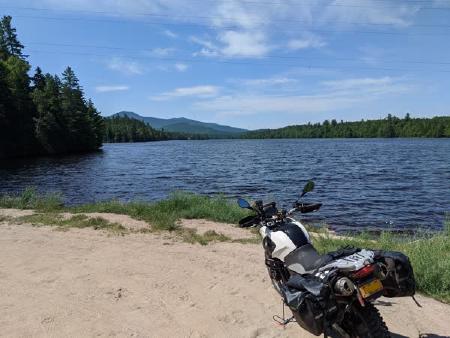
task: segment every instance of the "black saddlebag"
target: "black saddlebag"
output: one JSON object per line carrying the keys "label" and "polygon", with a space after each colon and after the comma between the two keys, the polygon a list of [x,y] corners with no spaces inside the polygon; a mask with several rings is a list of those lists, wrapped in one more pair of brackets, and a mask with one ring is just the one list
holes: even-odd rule
{"label": "black saddlebag", "polygon": [[283,292],[286,303],[292,311],[297,323],[304,329],[317,336],[320,336],[324,330],[324,307],[323,300],[326,293],[326,288],[320,280],[305,278],[299,275],[293,275],[283,288]]}
{"label": "black saddlebag", "polygon": [[382,282],[384,289],[383,295],[386,297],[397,297],[412,296],[415,294],[416,286],[414,274],[412,266],[408,257],[400,252],[388,251],[383,251],[375,251],[375,261],[383,264],[383,268],[386,278]]}

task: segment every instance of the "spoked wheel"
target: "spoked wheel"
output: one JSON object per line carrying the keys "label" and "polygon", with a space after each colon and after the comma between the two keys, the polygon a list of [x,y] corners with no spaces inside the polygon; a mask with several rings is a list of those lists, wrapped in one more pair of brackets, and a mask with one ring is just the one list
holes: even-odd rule
{"label": "spoked wheel", "polygon": [[276,279],[273,277],[273,273],[271,271],[269,267],[268,269],[269,277],[270,277],[272,285],[273,285],[274,289],[278,292],[281,297],[283,297],[283,293],[281,289],[281,281]]}
{"label": "spoked wheel", "polygon": [[347,313],[342,324],[342,328],[353,338],[390,338],[391,336],[385,323],[379,312],[372,303],[367,303],[364,308],[355,304],[353,307],[351,312]]}

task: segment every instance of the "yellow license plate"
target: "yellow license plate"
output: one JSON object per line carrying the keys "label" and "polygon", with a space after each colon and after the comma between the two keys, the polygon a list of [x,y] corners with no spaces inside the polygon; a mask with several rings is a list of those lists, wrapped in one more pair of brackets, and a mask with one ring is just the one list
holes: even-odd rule
{"label": "yellow license plate", "polygon": [[362,285],[359,288],[361,294],[363,298],[367,298],[383,289],[383,286],[380,280],[378,279],[376,279],[372,281]]}

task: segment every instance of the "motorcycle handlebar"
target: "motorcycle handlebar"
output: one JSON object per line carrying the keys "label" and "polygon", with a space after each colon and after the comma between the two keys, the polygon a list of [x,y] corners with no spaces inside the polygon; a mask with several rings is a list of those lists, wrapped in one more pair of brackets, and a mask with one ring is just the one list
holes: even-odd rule
{"label": "motorcycle handlebar", "polygon": [[302,213],[306,213],[313,212],[319,210],[322,205],[322,203],[299,203],[297,202],[295,206],[295,210],[299,211]]}
{"label": "motorcycle handlebar", "polygon": [[[286,215],[290,215],[295,212],[298,211],[302,213],[306,213],[313,212],[319,210],[322,205],[321,203],[300,203],[296,202],[293,209],[289,210],[288,214]],[[250,227],[260,222],[260,217],[265,216],[258,210],[253,208],[259,215],[251,215],[244,218],[239,221],[239,226],[243,228]],[[272,206],[276,203],[275,202],[271,202],[262,205],[262,209],[267,207]]]}
{"label": "motorcycle handlebar", "polygon": [[254,225],[259,222],[258,217],[251,215],[244,218],[239,221],[239,226],[243,228],[248,227],[250,227]]}

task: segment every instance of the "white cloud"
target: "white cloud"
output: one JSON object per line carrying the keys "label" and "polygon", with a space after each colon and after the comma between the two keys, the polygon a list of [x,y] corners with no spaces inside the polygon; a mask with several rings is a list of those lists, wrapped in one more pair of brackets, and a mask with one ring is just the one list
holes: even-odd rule
{"label": "white cloud", "polygon": [[178,37],[178,35],[172,31],[170,30],[164,30],[163,34],[172,39],[174,39]]}
{"label": "white cloud", "polygon": [[123,85],[102,85],[104,86],[99,86],[95,87],[96,92],[103,93],[108,92],[125,91],[129,90],[129,86]]}
{"label": "white cloud", "polygon": [[139,75],[143,74],[145,70],[143,66],[139,63],[135,61],[128,60],[118,57],[114,57],[107,62],[107,67],[112,70],[120,72],[126,75]]}
{"label": "white cloud", "polygon": [[204,47],[212,50],[217,48],[217,46],[211,42],[208,38],[202,38],[195,36],[191,36],[189,40]]}
{"label": "white cloud", "polygon": [[345,90],[354,89],[369,88],[367,89],[384,87],[393,85],[397,81],[390,77],[382,77],[380,78],[353,78],[337,80],[324,81],[322,84],[334,90]]}
{"label": "white cloud", "polygon": [[243,84],[247,86],[268,86],[281,85],[290,84],[298,82],[298,80],[296,79],[284,77],[272,77],[268,78],[247,79],[243,79],[236,81],[232,81],[234,82],[238,82]]}
{"label": "white cloud", "polygon": [[191,97],[204,98],[213,97],[217,95],[219,91],[218,87],[210,85],[204,85],[200,86],[186,87],[177,88],[171,91],[167,92],[149,98],[154,101],[165,101],[173,98],[186,97]]}
{"label": "white cloud", "polygon": [[[275,49],[281,49],[287,46],[292,49],[297,50],[323,47],[324,41],[318,36],[293,36],[293,31],[305,32],[313,28],[319,29],[324,28],[332,30],[344,26],[349,30],[358,30],[365,25],[381,24],[398,28],[404,28],[411,24],[421,7],[440,4],[446,0],[433,0],[432,4],[400,2],[393,0],[345,0],[329,0],[297,1],[291,0],[259,3],[237,0],[217,0],[206,5],[201,1],[167,0],[112,1],[108,0],[41,0],[42,4],[53,9],[96,11],[106,16],[124,16],[136,21],[149,19],[141,13],[151,13],[157,16],[161,15],[172,23],[190,23],[203,25],[211,37],[201,42],[195,41],[202,46],[194,55],[235,58],[242,57],[260,57]],[[170,39],[178,37],[178,32],[167,29],[161,32]],[[26,4],[28,0],[16,0],[17,5]],[[362,25],[354,25],[355,21]]]}
{"label": "white cloud", "polygon": [[177,49],[169,47],[171,48],[155,48],[150,51],[149,54],[152,56],[162,57],[167,56],[173,53]]}
{"label": "white cloud", "polygon": [[413,18],[420,8],[420,5],[415,4],[401,3],[397,1],[390,1],[380,2],[376,0],[347,0],[344,7],[342,2],[336,1],[331,2],[330,6],[326,7],[321,18],[322,22],[333,22],[338,25],[346,25],[347,22],[358,22],[364,25],[377,24],[390,25],[396,27],[405,27],[410,25]]}
{"label": "white cloud", "polygon": [[294,39],[288,41],[288,48],[292,50],[298,50],[310,48],[320,48],[325,46],[326,44],[322,38],[316,35],[308,34],[309,35],[304,34],[304,36],[300,38]]}
{"label": "white cloud", "polygon": [[369,104],[375,100],[383,99],[391,95],[403,93],[412,89],[403,80],[387,77],[382,78],[354,78],[326,81],[321,83],[322,87],[316,88],[316,92],[308,95],[288,94],[276,95],[252,94],[242,93],[238,90],[231,94],[197,102],[195,103],[195,107],[201,110],[215,113],[220,116],[227,116],[254,115],[270,113],[288,113],[295,114],[322,113],[347,108],[352,108],[357,104]]}
{"label": "white cloud", "polygon": [[195,55],[209,56],[234,57],[260,57],[266,55],[272,48],[269,42],[269,37],[264,26],[264,22],[270,23],[270,15],[265,14],[270,6],[253,6],[251,8],[238,1],[219,1],[217,7],[213,9],[212,23],[218,32],[215,38],[215,42],[208,40],[192,37],[191,41],[199,44],[203,47]]}
{"label": "white cloud", "polygon": [[208,101],[195,103],[197,108],[209,111],[214,111],[222,116],[227,115],[241,116],[242,115],[255,115],[263,113],[306,113],[325,112],[332,109],[339,109],[349,107],[359,99],[355,97],[336,97],[323,95],[311,96],[290,96],[244,95],[228,96],[220,97],[216,99]]}
{"label": "white cloud", "polygon": [[221,54],[228,57],[259,57],[263,56],[269,52],[271,48],[267,45],[266,38],[264,34],[260,32],[248,32],[226,31],[219,36],[219,40],[224,44],[221,50]]}
{"label": "white cloud", "polygon": [[219,34],[217,38],[219,43],[216,44],[208,40],[196,37],[191,37],[191,41],[204,47],[199,51],[193,55],[231,57],[261,57],[265,55],[270,51],[272,47],[268,45],[265,34],[259,32],[227,30]]}
{"label": "white cloud", "polygon": [[175,63],[175,65],[174,66],[177,71],[182,72],[186,71],[189,67],[187,64],[181,63]]}
{"label": "white cloud", "polygon": [[190,41],[199,45],[203,47],[198,51],[193,54],[193,56],[201,56],[212,57],[219,56],[220,54],[219,47],[210,40],[210,38],[202,38],[195,36],[190,36]]}

